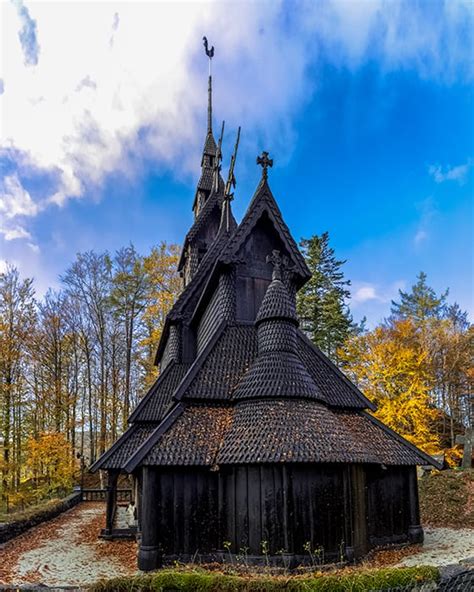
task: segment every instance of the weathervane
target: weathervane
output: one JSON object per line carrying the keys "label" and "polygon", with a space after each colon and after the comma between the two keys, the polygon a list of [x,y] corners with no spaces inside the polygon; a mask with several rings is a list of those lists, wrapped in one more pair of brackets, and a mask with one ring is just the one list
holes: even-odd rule
{"label": "weathervane", "polygon": [[268,170],[267,172],[268,167],[272,167],[273,165],[273,159],[269,159],[269,153],[265,151],[263,151],[261,156],[257,156],[256,162],[257,164],[262,166],[262,175],[264,179],[267,179],[268,175]]}
{"label": "weathervane", "polygon": [[203,42],[206,54],[209,59],[209,65],[208,88],[208,132],[212,132],[212,68],[211,66],[214,55],[214,45],[209,49],[208,41],[206,36],[203,37]]}
{"label": "weathervane", "polygon": [[209,75],[211,75],[211,67],[212,59],[214,56],[214,46],[213,46],[209,49],[207,37],[205,35],[203,38],[203,42],[206,54],[209,59]]}

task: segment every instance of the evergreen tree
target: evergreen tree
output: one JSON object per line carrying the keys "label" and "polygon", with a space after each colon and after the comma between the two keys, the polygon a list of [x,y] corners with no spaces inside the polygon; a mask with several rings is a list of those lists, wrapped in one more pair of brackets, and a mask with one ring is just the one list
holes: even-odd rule
{"label": "evergreen tree", "polygon": [[356,330],[347,303],[350,296],[350,281],[345,279],[341,269],[345,262],[336,258],[334,250],[329,244],[329,232],[324,232],[321,236],[315,235],[308,239],[301,239],[300,247],[312,276],[305,286],[297,294],[297,307],[303,330],[318,347],[334,360],[337,358],[337,351],[344,343],[349,335],[353,334]]}
{"label": "evergreen tree", "polygon": [[446,306],[446,299],[448,295],[448,290],[438,296],[434,290],[427,283],[427,276],[424,272],[420,272],[417,277],[417,283],[413,285],[410,292],[404,292],[399,289],[400,303],[392,301],[392,305],[391,312],[394,319],[411,319],[417,322],[422,322],[430,318],[441,318],[444,314]]}

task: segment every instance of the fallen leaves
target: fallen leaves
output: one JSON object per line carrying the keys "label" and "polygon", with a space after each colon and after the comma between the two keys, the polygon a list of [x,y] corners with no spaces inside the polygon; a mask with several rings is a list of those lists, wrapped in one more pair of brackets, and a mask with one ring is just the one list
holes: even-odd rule
{"label": "fallen leaves", "polygon": [[[35,527],[18,537],[6,543],[2,548],[0,568],[0,584],[43,583],[47,575],[49,585],[53,585],[54,579],[56,585],[63,585],[67,583],[54,573],[54,561],[58,557],[48,557],[46,549],[57,543],[58,553],[72,548],[87,547],[87,553],[98,561],[91,561],[90,567],[94,574],[94,580],[117,574],[131,575],[137,572],[136,562],[137,544],[131,540],[107,541],[98,538],[105,519],[105,505],[101,503],[82,503],[52,520]],[[44,547],[44,559],[41,559],[41,552],[34,555],[37,559],[25,568],[25,555],[31,551],[40,551]],[[68,569],[73,577],[77,565],[71,565]],[[22,561],[23,565],[22,573],[19,573]]]}

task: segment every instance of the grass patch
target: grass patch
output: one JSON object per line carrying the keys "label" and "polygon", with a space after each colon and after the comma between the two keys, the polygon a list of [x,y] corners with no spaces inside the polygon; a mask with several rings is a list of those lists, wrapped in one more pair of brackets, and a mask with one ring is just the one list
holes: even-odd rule
{"label": "grass patch", "polygon": [[424,525],[458,528],[474,528],[474,470],[449,470],[440,472],[434,471],[424,476],[419,482],[421,520]]}
{"label": "grass patch", "polygon": [[422,566],[420,567],[375,569],[362,571],[348,570],[339,573],[298,576],[246,576],[228,575],[218,572],[207,571],[201,568],[189,568],[185,570],[167,569],[146,575],[106,580],[89,587],[89,592],[259,592],[365,592],[373,590],[387,590],[401,586],[413,585],[439,580],[439,571],[436,567]]}
{"label": "grass patch", "polygon": [[54,499],[46,500],[37,504],[28,507],[23,510],[14,511],[10,513],[0,512],[0,522],[5,523],[9,523],[18,521],[27,520],[36,515],[55,508],[61,504],[63,500],[55,497]]}

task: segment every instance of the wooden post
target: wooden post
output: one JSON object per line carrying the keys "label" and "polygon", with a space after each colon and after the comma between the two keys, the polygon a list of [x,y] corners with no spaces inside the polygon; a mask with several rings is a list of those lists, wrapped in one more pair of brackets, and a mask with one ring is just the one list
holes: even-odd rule
{"label": "wooden post", "polygon": [[408,468],[409,502],[410,506],[410,510],[409,539],[411,543],[422,543],[424,538],[423,528],[420,524],[419,504],[418,493],[418,488],[416,468],[415,466]]}
{"label": "wooden post", "polygon": [[159,526],[158,522],[159,516],[158,510],[160,501],[159,498],[159,477],[157,468],[145,466],[142,470],[141,520],[141,538],[138,556],[138,566],[141,571],[151,571],[157,569],[162,566],[162,558],[159,546]]}
{"label": "wooden post", "polygon": [[115,517],[117,497],[117,483],[120,470],[108,470],[108,476],[106,500],[106,525],[103,534],[109,536],[112,534],[114,518]]}

